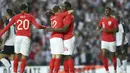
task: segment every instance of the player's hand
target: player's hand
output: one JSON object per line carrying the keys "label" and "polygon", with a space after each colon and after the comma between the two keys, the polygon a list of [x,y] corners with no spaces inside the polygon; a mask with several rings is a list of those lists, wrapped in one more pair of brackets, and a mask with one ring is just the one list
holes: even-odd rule
{"label": "player's hand", "polygon": [[48,27],[45,29],[47,32],[51,32],[53,29],[54,28]]}
{"label": "player's hand", "polygon": [[97,27],[96,30],[97,33],[99,31],[99,27]]}
{"label": "player's hand", "polygon": [[104,32],[108,32],[108,29],[104,28],[101,30]]}
{"label": "player's hand", "polygon": [[70,14],[74,12],[74,10],[68,10],[69,15]]}

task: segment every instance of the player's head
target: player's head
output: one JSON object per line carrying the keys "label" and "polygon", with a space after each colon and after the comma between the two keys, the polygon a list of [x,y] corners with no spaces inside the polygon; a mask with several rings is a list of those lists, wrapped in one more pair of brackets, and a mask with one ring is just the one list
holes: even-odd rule
{"label": "player's head", "polygon": [[71,8],[71,4],[70,3],[66,1],[65,3],[64,1],[63,8],[66,10],[70,10]]}
{"label": "player's head", "polygon": [[116,18],[118,22],[119,24],[120,22],[121,18],[118,14],[116,17]]}
{"label": "player's head", "polygon": [[106,16],[110,16],[111,14],[111,8],[110,7],[106,7],[105,10],[105,14]]}
{"label": "player's head", "polygon": [[52,10],[48,10],[50,11],[47,11],[45,16],[48,17],[52,16],[50,15],[54,15],[54,14]]}
{"label": "player's head", "polygon": [[28,12],[28,5],[25,3],[21,4],[20,5],[20,10],[23,11]]}
{"label": "player's head", "polygon": [[6,9],[6,14],[4,15],[8,18],[13,17],[15,14],[13,10],[11,9]]}
{"label": "player's head", "polygon": [[53,7],[52,11],[55,13],[60,13],[61,11],[61,7],[58,5],[57,5]]}

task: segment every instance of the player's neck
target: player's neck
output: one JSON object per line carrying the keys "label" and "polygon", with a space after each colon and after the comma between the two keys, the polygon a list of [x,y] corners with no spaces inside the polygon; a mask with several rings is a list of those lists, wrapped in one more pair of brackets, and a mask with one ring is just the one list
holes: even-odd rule
{"label": "player's neck", "polygon": [[107,18],[107,19],[111,17],[111,15],[109,15],[105,17]]}
{"label": "player's neck", "polygon": [[21,13],[27,13],[25,11],[21,11]]}
{"label": "player's neck", "polygon": [[7,15],[7,19],[10,19],[12,17],[8,16]]}

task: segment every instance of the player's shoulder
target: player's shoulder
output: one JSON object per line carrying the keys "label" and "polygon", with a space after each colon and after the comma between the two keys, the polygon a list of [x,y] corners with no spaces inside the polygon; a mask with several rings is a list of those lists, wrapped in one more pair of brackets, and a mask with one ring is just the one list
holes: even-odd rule
{"label": "player's shoulder", "polygon": [[117,16],[111,15],[111,19],[116,20],[117,20],[116,17]]}
{"label": "player's shoulder", "polygon": [[11,18],[14,18],[21,16],[19,15],[21,14],[16,14],[16,15]]}
{"label": "player's shoulder", "polygon": [[100,21],[104,20],[106,17],[104,16],[100,18]]}
{"label": "player's shoulder", "polygon": [[34,16],[28,13],[26,13],[25,16],[29,17],[33,17]]}

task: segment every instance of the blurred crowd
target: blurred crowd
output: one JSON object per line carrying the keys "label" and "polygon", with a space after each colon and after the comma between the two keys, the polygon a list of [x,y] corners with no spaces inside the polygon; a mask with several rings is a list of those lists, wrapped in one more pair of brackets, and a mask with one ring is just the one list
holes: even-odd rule
{"label": "blurred crowd", "polygon": [[[102,64],[101,60],[100,47],[100,38],[101,34],[100,32],[96,32],[96,27],[101,17],[104,16],[104,8],[107,6],[111,7],[113,11],[112,13],[115,17],[115,15],[119,15],[128,28],[127,33],[128,40],[130,41],[130,35],[129,31],[130,25],[129,26],[130,20],[130,13],[129,15],[130,9],[130,0],[68,0],[71,3],[74,10],[75,22],[75,35],[76,37],[74,54],[73,55],[75,63],[75,65],[100,65]],[[4,16],[6,8],[10,8],[14,10],[16,14],[19,13],[19,8],[18,8],[20,3],[27,2],[29,6],[29,13],[35,16],[36,19],[39,24],[44,24],[42,25],[50,26],[50,24],[49,19],[46,17],[45,12],[51,9],[57,4],[62,4],[65,0],[0,0],[0,19],[2,19]],[[51,58],[49,39],[51,32],[45,32],[47,31],[36,29],[34,26],[32,33],[32,41],[30,49],[31,50],[30,54],[28,58],[28,65],[48,65],[49,62]],[[0,26],[1,25],[3,24],[1,20],[0,22]],[[130,46],[129,48],[129,55],[130,53]],[[130,42],[129,43],[130,45]]]}

